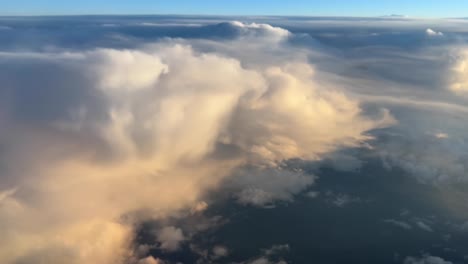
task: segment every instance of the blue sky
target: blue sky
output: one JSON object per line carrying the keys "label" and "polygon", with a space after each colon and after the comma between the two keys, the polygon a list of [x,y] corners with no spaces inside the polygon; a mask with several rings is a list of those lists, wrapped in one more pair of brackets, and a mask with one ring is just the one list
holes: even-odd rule
{"label": "blue sky", "polygon": [[468,16],[468,1],[464,0],[287,0],[237,0],[233,1],[227,0],[167,0],[163,1],[155,0],[82,0],[78,1],[58,0],[1,0],[0,15],[45,15],[50,14],[54,15],[65,14],[201,14],[224,15],[273,15],[348,16],[377,16],[393,14],[401,14],[419,17],[463,17]]}

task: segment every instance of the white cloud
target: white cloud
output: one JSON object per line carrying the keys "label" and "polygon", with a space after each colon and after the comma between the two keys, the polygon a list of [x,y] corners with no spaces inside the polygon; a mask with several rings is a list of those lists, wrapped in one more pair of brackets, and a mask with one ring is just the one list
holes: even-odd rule
{"label": "white cloud", "polygon": [[392,219],[387,219],[383,221],[386,223],[388,223],[399,227],[405,229],[409,230],[413,228],[412,227],[409,223],[402,221],[400,221]]}
{"label": "white cloud", "polygon": [[270,248],[262,251],[264,251],[264,252],[267,256],[271,256],[281,254],[289,251],[290,249],[290,248],[289,244],[282,244],[280,245],[274,245]]}
{"label": "white cloud", "polygon": [[246,262],[246,264],[272,264],[272,262],[270,262],[267,258],[263,257],[259,257],[259,258]]}
{"label": "white cloud", "polygon": [[421,229],[428,232],[433,232],[433,229],[427,224],[421,221],[417,221],[416,223],[416,227],[417,226]]}
{"label": "white cloud", "polygon": [[325,194],[329,197],[329,202],[330,202],[335,206],[340,207],[344,207],[348,205],[354,203],[358,203],[363,201],[358,197],[355,197],[347,194],[339,193],[334,193],[329,191]]}
{"label": "white cloud", "polygon": [[98,67],[93,67],[91,64],[91,69],[98,71],[97,75],[101,76],[99,85],[104,89],[116,89],[123,90],[148,88],[150,86],[154,86],[160,77],[160,75],[168,72],[168,66],[161,62],[160,58],[152,54],[145,53],[140,51],[104,49],[92,52],[88,56],[96,60]]}
{"label": "white cloud", "polygon": [[446,133],[435,133],[434,136],[435,137],[439,139],[445,139],[449,138],[449,135]]}
{"label": "white cloud", "polygon": [[137,264],[163,264],[164,262],[159,259],[155,259],[154,257],[150,256],[148,257],[147,257],[143,259],[139,260]]}
{"label": "white cloud", "polygon": [[212,252],[213,252],[214,258],[220,258],[225,257],[229,255],[229,249],[223,246],[218,246],[220,245],[213,247]]}
{"label": "white cloud", "polygon": [[290,248],[288,244],[283,244],[285,245],[273,245],[271,248],[263,250],[263,256],[259,256],[248,261],[243,262],[240,264],[287,264],[287,262],[283,260],[275,261],[271,260],[273,256],[274,257],[279,257],[283,254],[289,252]]}
{"label": "white cloud", "polygon": [[241,33],[240,36],[245,37],[256,37],[260,36],[266,38],[270,41],[280,41],[285,39],[291,35],[289,31],[279,27],[275,27],[268,24],[247,23],[243,23],[239,21],[233,21],[228,23],[234,27],[241,29]]}
{"label": "white cloud", "polygon": [[[260,96],[240,102],[240,107],[232,122],[236,127],[228,141],[244,148],[248,148],[253,159],[260,158],[261,162],[273,163],[277,161],[292,158],[301,158],[309,160],[318,159],[324,154],[334,150],[338,145],[352,147],[372,138],[361,133],[370,129],[393,124],[394,120],[387,112],[383,112],[379,121],[362,119],[361,111],[357,102],[350,99],[338,90],[321,89],[312,80],[314,73],[313,68],[305,64],[290,64],[283,67],[275,67],[267,69],[265,73],[267,90]],[[312,136],[309,131],[314,131]]]}
{"label": "white cloud", "polygon": [[255,169],[242,170],[232,177],[232,181],[227,184],[236,190],[236,195],[239,202],[243,204],[249,204],[257,206],[266,206],[270,205],[276,201],[292,201],[294,195],[305,189],[313,183],[316,177],[304,174],[303,172],[297,171],[298,172],[279,169],[264,169],[259,168]]}
{"label": "white cloud", "polygon": [[429,29],[426,29],[426,35],[433,37],[436,36],[443,36],[444,34],[442,32],[438,32],[431,29],[432,28],[427,28]]}
{"label": "white cloud", "polygon": [[204,211],[208,208],[208,204],[206,202],[202,201],[201,201],[197,203],[191,208],[191,213],[193,214],[200,213]]}
{"label": "white cloud", "polygon": [[186,239],[181,229],[171,226],[167,227],[165,227],[157,231],[156,235],[157,235],[158,242],[160,242],[160,248],[167,251],[177,251],[179,248],[181,243],[186,240]]}
{"label": "white cloud", "polygon": [[451,261],[447,261],[439,257],[435,256],[425,255],[427,256],[419,257],[421,258],[415,257],[409,257],[405,258],[404,263],[405,264],[452,264],[452,262]]}

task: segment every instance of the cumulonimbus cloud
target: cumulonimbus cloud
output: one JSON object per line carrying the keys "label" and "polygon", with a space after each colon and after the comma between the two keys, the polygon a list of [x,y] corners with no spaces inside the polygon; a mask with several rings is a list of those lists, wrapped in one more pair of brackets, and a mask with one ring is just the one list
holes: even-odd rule
{"label": "cumulonimbus cloud", "polygon": [[[205,193],[218,187],[222,180],[236,175],[236,170],[247,165],[265,170],[275,170],[280,161],[295,158],[318,160],[325,154],[342,147],[357,146],[370,139],[366,131],[392,124],[393,118],[385,111],[379,120],[363,116],[359,103],[331,84],[323,87],[314,80],[315,72],[312,65],[292,60],[282,64],[248,68],[238,59],[215,53],[200,52],[188,46],[169,41],[148,47],[132,50],[101,49],[63,53],[9,53],[0,55],[0,68],[5,69],[0,78],[5,85],[1,88],[0,137],[3,176],[0,180],[0,258],[5,263],[27,263],[39,259],[44,263],[137,263],[139,258],[133,250],[134,225],[146,219],[161,219],[182,210],[189,210],[199,203]],[[301,188],[275,176],[270,186],[255,186],[270,195],[259,203],[271,202],[276,199],[289,200]],[[242,25],[248,30],[269,30],[284,37],[285,31],[265,25]],[[176,238],[165,244],[167,249],[175,250],[184,237],[173,227]],[[298,184],[309,185],[313,181],[291,173]],[[155,259],[142,259],[143,263],[160,263]],[[21,78],[23,73],[30,73],[27,80]]]}

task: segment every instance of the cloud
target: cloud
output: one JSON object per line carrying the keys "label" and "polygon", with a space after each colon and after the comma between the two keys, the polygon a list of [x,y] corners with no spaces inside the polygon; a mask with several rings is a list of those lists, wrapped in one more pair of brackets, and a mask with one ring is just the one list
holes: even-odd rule
{"label": "cloud", "polygon": [[276,201],[292,201],[295,194],[296,194],[304,190],[314,182],[315,177],[299,171],[292,171],[280,169],[250,169],[238,171],[236,175],[233,176],[228,184],[228,186],[235,189],[237,199],[240,204],[249,204],[257,206],[265,206],[270,205]]}
{"label": "cloud", "polygon": [[462,49],[457,51],[455,56],[455,60],[453,65],[451,69],[451,76],[452,74],[451,82],[449,87],[452,92],[459,94],[463,94],[468,92],[468,54],[468,50]]}
{"label": "cloud", "polygon": [[421,229],[428,232],[433,232],[433,229],[427,224],[421,221],[417,221],[416,223],[416,227],[417,226]]}
{"label": "cloud", "polygon": [[268,24],[247,23],[243,23],[238,21],[234,21],[227,23],[231,26],[235,27],[240,28],[243,36],[260,36],[268,38],[271,40],[282,40],[286,38],[292,34],[287,30],[279,27],[275,27]]}
{"label": "cloud", "polygon": [[402,221],[400,221],[392,219],[387,219],[383,221],[386,223],[388,223],[399,227],[404,229],[408,230],[412,229],[412,227],[409,223]]}
{"label": "cloud", "polygon": [[200,213],[204,211],[208,208],[208,204],[206,202],[202,201],[197,203],[191,208],[191,213],[193,214]]}
{"label": "cloud", "polygon": [[[285,164],[284,160],[299,159],[327,165],[326,169],[350,171],[371,163],[369,155],[377,151],[387,168],[409,172],[422,182],[437,184],[442,189],[446,183],[466,182],[467,161],[465,103],[466,54],[462,45],[449,62],[446,54],[453,54],[449,41],[466,42],[466,21],[363,18],[239,18],[244,22],[223,22],[221,17],[175,17],[127,19],[107,17],[90,24],[88,19],[12,19],[0,39],[0,167],[0,226],[0,258],[6,263],[30,263],[42,258],[49,263],[137,263],[143,255],[138,252],[136,233],[140,223],[155,220],[164,222],[163,226],[172,227],[165,242],[178,237],[171,248],[192,243],[193,234],[213,226],[220,221],[203,221],[182,225],[177,218],[201,218],[212,211],[211,191],[223,192],[243,204],[273,208],[276,202],[292,202],[297,194],[315,198],[318,192],[308,192],[317,181],[315,176]],[[341,191],[328,196],[325,190],[319,195],[332,205],[341,206],[361,200]],[[419,229],[418,218],[410,223],[389,218],[386,223],[399,227]],[[464,196],[457,196],[451,191],[450,204],[462,204]],[[262,254],[253,260],[274,262],[278,261]],[[274,20],[275,25],[286,25],[290,30],[265,24],[269,20]],[[380,129],[396,123],[393,114],[400,122],[392,129]],[[359,149],[358,153],[348,154],[343,148]],[[163,262],[155,256],[142,261]]]}
{"label": "cloud", "polygon": [[222,38],[235,39],[241,39],[245,40],[250,39],[255,39],[261,42],[268,42],[272,44],[286,40],[292,34],[287,30],[279,27],[275,27],[268,24],[258,23],[245,23],[238,21],[231,21],[225,22],[205,25],[194,30],[199,31],[193,36],[198,37],[213,37],[218,39]]}
{"label": "cloud", "polygon": [[334,193],[330,191],[329,190],[326,194],[329,199],[329,202],[338,207],[344,207],[348,205],[354,203],[358,203],[363,201],[358,197],[354,197],[350,195],[341,193]]}
{"label": "cloud", "polygon": [[89,56],[95,55],[94,59],[99,63],[95,70],[100,71],[97,75],[101,76],[99,86],[103,89],[143,89],[156,84],[161,74],[165,74],[168,70],[168,66],[163,63],[160,58],[150,54],[138,51],[124,50],[117,50],[107,49],[94,52]]}
{"label": "cloud", "polygon": [[[281,255],[289,252],[290,248],[288,244],[283,244],[285,245],[273,245],[271,248],[263,250],[263,255],[244,262],[241,262],[241,264],[287,264],[287,262],[281,259]],[[280,257],[279,259],[277,258]],[[277,260],[272,260],[275,259]]]}
{"label": "cloud", "polygon": [[[190,49],[179,47],[180,53],[173,49],[174,56],[179,57],[189,56],[182,67],[174,66],[178,77],[168,80],[167,88],[142,87],[148,84],[147,74],[143,76],[144,81],[124,79],[107,86],[108,74],[116,74],[112,71],[87,71],[88,67],[109,69],[109,64],[116,61],[117,52],[105,50],[83,53],[79,59],[61,62],[73,64],[79,69],[74,75],[90,74],[86,77],[95,80],[95,91],[101,94],[103,99],[98,104],[104,106],[95,111],[86,100],[84,105],[63,105],[64,109],[56,110],[66,114],[50,120],[43,120],[48,129],[42,130],[33,123],[24,124],[18,119],[1,124],[9,130],[2,134],[2,143],[6,143],[7,157],[13,173],[22,162],[29,164],[34,177],[26,178],[11,176],[12,183],[19,190],[2,202],[1,213],[2,225],[8,227],[0,240],[1,247],[0,256],[7,264],[37,248],[36,252],[45,251],[58,245],[72,251],[78,263],[91,263],[98,259],[100,263],[116,263],[127,254],[132,234],[131,225],[120,219],[145,218],[149,216],[157,218],[194,204],[202,190],[216,184],[237,161],[220,161],[200,160],[212,151],[220,129],[245,87],[250,87],[249,80],[255,80],[233,60],[212,56],[196,57],[190,54]],[[203,71],[204,67],[218,69],[218,79]],[[122,51],[123,63],[128,63],[128,55],[145,56],[134,52]],[[92,251],[84,250],[93,243],[104,245]],[[40,156],[30,154],[31,148],[41,152]],[[21,133],[14,132],[22,126],[29,126]],[[41,105],[44,99],[39,96],[34,103]],[[195,77],[193,81],[182,83],[190,76]],[[51,79],[64,77],[60,75],[46,76]],[[13,108],[9,117],[14,119],[16,115]],[[98,115],[106,116],[103,120],[95,120]],[[160,68],[156,67],[155,75],[160,75]],[[54,263],[63,263],[59,258],[55,258]],[[160,59],[155,59],[156,65],[160,65]],[[110,250],[105,248],[107,238]],[[26,114],[37,115],[35,111]]]}
{"label": "cloud", "polygon": [[288,263],[282,260],[281,260],[277,262],[271,261],[264,257],[259,257],[259,258],[246,262],[243,263],[248,264],[286,264]]}
{"label": "cloud", "polygon": [[[221,51],[205,52],[178,40],[166,40],[154,44],[132,49],[101,48],[86,50],[35,52],[5,52],[0,54],[0,79],[4,85],[0,89],[0,167],[2,171],[0,187],[0,257],[4,263],[29,263],[38,257],[51,264],[70,263],[122,263],[135,258],[133,242],[136,224],[153,219],[166,219],[181,212],[199,211],[205,208],[200,202],[207,192],[223,187],[229,181],[239,201],[246,204],[264,205],[278,201],[292,201],[294,196],[315,182],[313,176],[280,167],[283,161],[289,159],[319,160],[326,154],[345,147],[360,146],[372,138],[367,131],[392,125],[394,120],[387,111],[382,111],[378,117],[370,118],[363,113],[359,101],[350,97],[333,83],[318,83],[313,65],[292,59],[277,64],[261,63],[247,67],[241,58],[224,55]],[[239,52],[251,42],[277,43],[291,34],[285,30],[261,24],[242,24],[235,22],[228,25],[243,33],[238,42],[224,43]],[[175,251],[186,238],[181,229],[169,225],[156,233],[161,249]],[[271,58],[275,54],[266,52],[263,56]]]}
{"label": "cloud", "polygon": [[281,245],[273,245],[271,248],[264,250],[264,252],[267,256],[271,256],[281,254],[290,250],[290,246],[287,244],[283,244]]}
{"label": "cloud", "polygon": [[[202,40],[210,42],[214,41],[217,44],[227,41],[255,41],[249,44],[256,46],[258,43],[263,44],[267,44],[274,46],[286,42],[293,34],[284,28],[272,26],[265,23],[243,22],[234,20],[226,22],[224,18],[222,19],[214,19],[206,21],[199,21],[202,23],[184,22],[169,23],[151,22],[143,22],[137,24],[138,28],[133,32],[124,32],[135,37],[142,37],[146,38],[151,37],[155,39],[167,37],[176,38],[180,38],[192,41],[197,40]],[[242,49],[249,48],[247,46]]]}
{"label": "cloud", "polygon": [[427,255],[420,258],[416,257],[409,257],[405,258],[404,263],[405,264],[452,264],[452,262],[451,261],[447,261],[439,257]]}
{"label": "cloud", "polygon": [[[129,249],[131,245],[128,240],[130,236],[130,228],[115,223],[109,222],[92,220],[85,223],[70,224],[65,227],[61,226],[57,227],[52,231],[48,228],[43,228],[39,231],[34,229],[25,234],[23,229],[21,236],[11,233],[17,231],[21,228],[38,228],[31,225],[25,226],[26,219],[21,219],[22,223],[17,223],[13,230],[9,230],[3,233],[2,242],[2,251],[1,255],[5,263],[34,263],[39,259],[44,263],[82,263],[98,261],[102,263],[122,263],[122,257],[131,255]],[[14,244],[4,244],[6,241]],[[12,227],[12,223],[7,226]],[[37,219],[39,222],[43,219]]]}
{"label": "cloud", "polygon": [[181,243],[186,239],[181,229],[171,226],[167,227],[165,227],[159,230],[156,235],[157,235],[158,242],[161,243],[159,247],[163,250],[170,251],[177,251],[179,248]]}
{"label": "cloud", "polygon": [[143,259],[139,260],[137,264],[163,264],[164,262],[159,259],[155,259],[154,257],[150,256],[148,257],[147,257]]}
{"label": "cloud", "polygon": [[433,37],[440,36],[438,37],[443,36],[445,35],[441,32],[438,32],[431,29],[432,28],[427,28],[429,29],[426,29],[426,35]]}
{"label": "cloud", "polygon": [[445,139],[449,138],[449,135],[446,133],[435,133],[434,136],[439,139]]}
{"label": "cloud", "polygon": [[220,258],[225,257],[229,255],[229,249],[223,246],[218,246],[220,245],[213,247],[212,252],[215,258]]}
{"label": "cloud", "polygon": [[462,184],[466,182],[467,178],[464,172],[468,166],[466,159],[468,154],[466,146],[467,140],[466,135],[462,133],[465,122],[465,115],[461,112],[453,112],[447,109],[435,109],[431,110],[400,106],[401,112],[393,112],[399,120],[399,125],[389,129],[379,131],[376,135],[379,139],[375,141],[375,148],[376,152],[381,158],[385,167],[390,170],[397,169],[402,169],[410,175],[414,176],[419,182],[439,186],[446,186],[452,184]]}
{"label": "cloud", "polygon": [[[373,128],[383,127],[393,124],[394,120],[387,112],[383,111],[377,120],[362,119],[361,110],[357,102],[349,99],[341,91],[322,89],[312,82],[313,70],[310,66],[303,64],[289,64],[282,68],[276,67],[269,69],[265,72],[268,90],[255,100],[241,101],[241,107],[234,118],[233,122],[239,129],[235,130],[230,140],[243,148],[248,147],[253,157],[261,157],[262,162],[268,161],[272,163],[278,160],[294,158],[301,158],[309,160],[318,159],[321,155],[333,151],[338,145],[350,147],[357,145],[372,138],[357,131],[367,131]],[[314,131],[314,136],[310,135],[307,131]],[[344,130],[338,129],[340,127],[348,127]],[[253,121],[261,118],[262,122]],[[285,125],[277,126],[278,122]],[[265,135],[273,135],[266,138]],[[249,133],[243,129],[248,129]],[[287,129],[293,127],[296,129]],[[245,137],[248,133],[249,137]]]}
{"label": "cloud", "polygon": [[306,193],[305,192],[305,196],[311,198],[317,198],[320,194],[320,192],[314,191],[310,191]]}
{"label": "cloud", "polygon": [[392,140],[388,140],[379,147],[379,153],[385,166],[390,169],[396,166],[403,169],[416,177],[416,179],[423,183],[427,183],[439,185],[449,183],[466,182],[465,172],[468,165],[465,158],[468,154],[465,147],[466,143],[464,137],[459,135],[446,138],[443,134],[438,136],[431,133],[425,133],[421,135],[408,135],[404,138],[399,136]]}

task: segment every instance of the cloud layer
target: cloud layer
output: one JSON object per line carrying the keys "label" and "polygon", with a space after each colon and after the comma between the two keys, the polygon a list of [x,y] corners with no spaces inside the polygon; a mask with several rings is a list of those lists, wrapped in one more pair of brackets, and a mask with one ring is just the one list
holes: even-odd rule
{"label": "cloud layer", "polygon": [[[282,161],[290,159],[320,160],[324,155],[344,147],[360,146],[372,138],[365,132],[393,124],[394,120],[387,111],[378,112],[373,119],[364,114],[359,101],[349,96],[333,83],[317,82],[314,66],[293,57],[279,64],[244,66],[242,58],[194,49],[187,41],[169,39],[132,49],[116,49],[106,48],[52,52],[6,52],[0,54],[0,79],[4,84],[0,90],[0,146],[2,175],[0,182],[0,258],[5,263],[161,263],[158,259],[139,256],[133,243],[135,226],[146,220],[167,218],[197,207],[207,192],[218,188],[227,178],[237,192],[239,202],[263,206],[278,200],[292,201],[294,195],[313,183],[313,177],[296,172],[283,171],[280,167]],[[242,32],[232,44],[223,41],[222,46],[241,52],[253,40],[260,42],[257,52],[261,54],[265,45],[278,42],[292,34],[285,30],[263,24],[245,24],[234,22],[228,24]],[[185,235],[178,227],[168,226],[156,232],[161,249],[169,251],[177,250]],[[275,56],[267,52],[262,57]]]}

